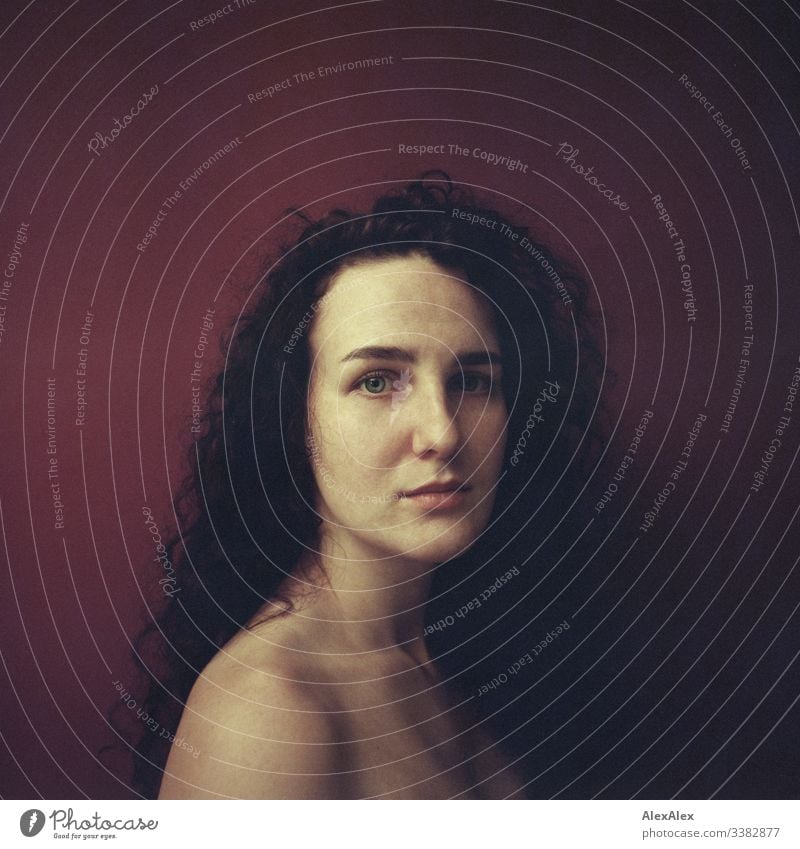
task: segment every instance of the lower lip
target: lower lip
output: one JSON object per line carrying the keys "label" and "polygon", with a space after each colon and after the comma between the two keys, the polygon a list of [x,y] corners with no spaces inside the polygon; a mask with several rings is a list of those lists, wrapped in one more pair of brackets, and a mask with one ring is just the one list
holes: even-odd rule
{"label": "lower lip", "polygon": [[467,490],[462,489],[442,492],[431,492],[404,496],[401,500],[418,506],[426,510],[442,510],[454,508],[461,506],[466,501],[467,495]]}

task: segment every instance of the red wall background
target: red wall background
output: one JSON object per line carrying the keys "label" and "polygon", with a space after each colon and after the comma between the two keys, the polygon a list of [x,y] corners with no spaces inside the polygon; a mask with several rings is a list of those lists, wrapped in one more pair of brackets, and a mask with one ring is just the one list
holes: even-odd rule
{"label": "red wall background", "polygon": [[[365,205],[377,191],[438,167],[504,204],[575,261],[592,282],[617,383],[604,391],[613,425],[604,459],[589,482],[580,518],[588,525],[646,407],[654,410],[645,441],[625,484],[607,505],[612,530],[576,553],[595,589],[582,613],[581,637],[599,626],[592,652],[635,660],[623,685],[633,690],[675,646],[678,675],[692,668],[679,700],[636,729],[646,710],[635,706],[599,756],[631,732],[621,771],[656,738],[658,747],[607,794],[630,796],[686,745],[668,789],[696,795],[782,795],[798,771],[780,744],[797,724],[797,459],[800,405],[794,410],[759,492],[750,487],[774,436],[798,361],[797,151],[798,16],[782,4],[569,2],[352,2],[232,2],[218,21],[196,24],[221,7],[206,2],[28,3],[3,3],[0,259],[3,267],[0,399],[3,413],[2,488],[2,786],[6,798],[109,798],[130,796],[125,768],[101,764],[95,752],[113,738],[104,717],[128,668],[129,640],[145,619],[140,589],[158,572],[141,508],[148,505],[165,529],[184,447],[191,442],[191,372],[205,310],[217,311],[202,377],[212,374],[218,333],[241,306],[242,292],[287,206]],[[650,530],[639,531],[645,513],[665,484],[699,412],[708,416],[677,491]],[[659,195],[685,244],[696,313],[687,311],[673,245],[652,196]],[[168,197],[212,154],[236,138],[240,142],[182,192],[143,251],[137,248]],[[608,202],[557,153],[563,143],[628,205],[627,211]],[[392,57],[376,68],[346,70],[302,81],[294,74],[369,57]],[[738,388],[747,286],[752,284],[753,338],[744,381]],[[487,164],[474,149],[520,159],[526,174]],[[112,141],[111,130],[155,86],[158,91]],[[400,145],[443,144],[443,155],[401,154]],[[248,96],[288,79],[283,88],[252,103]],[[602,780],[578,783],[582,796],[602,791]],[[85,423],[75,424],[80,388],[85,389]],[[738,402],[729,428],[723,419],[736,386]],[[63,503],[63,528],[53,508],[54,482]],[[673,682],[653,679],[655,703]],[[692,704],[680,725],[660,739],[674,717]],[[98,133],[110,138],[95,154],[88,146]],[[85,386],[76,374],[85,348]]]}

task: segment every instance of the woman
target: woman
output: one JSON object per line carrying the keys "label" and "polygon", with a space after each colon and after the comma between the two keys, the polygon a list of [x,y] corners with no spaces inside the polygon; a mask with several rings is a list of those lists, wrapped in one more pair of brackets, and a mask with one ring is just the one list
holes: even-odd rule
{"label": "woman", "polygon": [[[193,470],[176,502],[187,531],[169,547],[180,587],[138,647],[156,638],[166,650],[162,667],[150,667],[149,715],[175,734],[160,786],[160,798],[525,798],[524,776],[501,749],[476,705],[476,688],[492,647],[468,634],[485,616],[503,618],[491,605],[456,622],[452,612],[497,574],[524,563],[525,544],[516,539],[532,515],[532,482],[555,432],[584,427],[591,395],[570,381],[578,355],[575,332],[581,326],[584,295],[577,281],[522,229],[456,188],[438,171],[400,192],[381,196],[367,215],[337,210],[308,226],[267,273],[265,291],[237,329],[211,398],[205,431],[193,453]],[[162,735],[147,734],[139,746],[138,787],[152,793],[164,758]],[[441,613],[436,635],[425,625]]]}

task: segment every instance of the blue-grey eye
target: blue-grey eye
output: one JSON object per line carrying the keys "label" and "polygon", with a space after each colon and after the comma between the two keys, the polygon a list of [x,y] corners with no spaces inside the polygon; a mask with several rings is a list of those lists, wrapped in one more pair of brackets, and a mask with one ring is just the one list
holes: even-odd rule
{"label": "blue-grey eye", "polygon": [[387,380],[385,377],[378,375],[374,375],[363,379],[363,385],[367,392],[374,394],[379,394],[387,388]]}

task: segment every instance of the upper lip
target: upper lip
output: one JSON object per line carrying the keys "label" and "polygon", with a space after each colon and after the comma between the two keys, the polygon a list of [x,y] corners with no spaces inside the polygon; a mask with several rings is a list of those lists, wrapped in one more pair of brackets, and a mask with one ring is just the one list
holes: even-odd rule
{"label": "upper lip", "polygon": [[466,488],[464,482],[459,479],[450,479],[445,481],[433,482],[413,490],[406,491],[402,494],[407,497],[428,493],[447,492],[454,491],[459,489]]}

